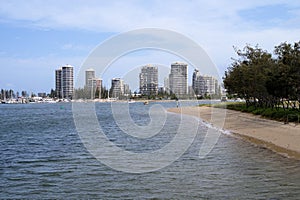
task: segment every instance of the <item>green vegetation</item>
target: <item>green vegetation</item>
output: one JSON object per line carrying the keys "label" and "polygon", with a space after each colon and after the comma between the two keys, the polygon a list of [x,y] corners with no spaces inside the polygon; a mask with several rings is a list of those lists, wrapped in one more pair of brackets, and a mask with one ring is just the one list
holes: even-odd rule
{"label": "green vegetation", "polygon": [[232,64],[225,73],[224,82],[224,86],[229,94],[246,100],[246,105],[241,107],[240,109],[246,109],[257,114],[269,116],[272,118],[280,119],[286,115],[300,114],[300,45],[300,41],[293,44],[283,43],[275,47],[273,55],[270,53],[257,47],[246,46],[243,50],[236,50],[238,57]]}
{"label": "green vegetation", "polygon": [[100,91],[99,88],[96,88],[93,94],[92,94],[91,93],[90,89],[85,87],[86,88],[78,88],[74,90],[74,99],[91,99],[91,94],[92,96],[93,95],[92,98],[100,99],[98,98],[107,99],[108,97],[108,93],[109,91],[105,88],[107,87],[102,87]]}
{"label": "green vegetation", "polygon": [[238,111],[250,113],[257,115],[260,115],[266,118],[280,121],[289,122],[294,122],[299,123],[300,117],[300,113],[298,110],[292,109],[288,109],[280,108],[276,109],[270,108],[265,108],[257,107],[253,105],[250,105],[250,106],[245,103],[232,103],[228,103],[214,104],[213,107],[220,108],[225,108]]}
{"label": "green vegetation", "polygon": [[16,93],[14,90],[10,89],[9,90],[1,89],[0,94],[0,100],[9,99],[14,99],[20,97],[33,97],[37,95],[33,93],[32,92],[30,96],[29,94],[27,91],[23,91],[20,93],[17,91]]}

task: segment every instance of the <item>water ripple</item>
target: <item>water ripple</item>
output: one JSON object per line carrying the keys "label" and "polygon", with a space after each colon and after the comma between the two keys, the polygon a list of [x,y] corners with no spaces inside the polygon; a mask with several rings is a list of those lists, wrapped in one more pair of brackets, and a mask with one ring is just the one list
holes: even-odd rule
{"label": "water ripple", "polygon": [[[115,171],[104,165],[90,155],[81,142],[75,130],[70,104],[63,104],[63,110],[60,104],[46,105],[0,105],[1,118],[0,146],[1,153],[0,166],[0,182],[1,198],[41,199],[45,198],[56,199],[74,198],[79,199],[297,199],[300,195],[300,162],[283,157],[263,148],[256,147],[239,139],[222,134],[213,151],[203,159],[199,159],[198,154],[207,127],[203,125],[199,127],[199,132],[193,144],[183,156],[171,165],[158,171],[142,174],[129,174]],[[176,115],[169,115],[166,124],[161,133],[152,138],[142,140],[123,134],[113,121],[109,104],[96,104],[98,117],[106,123],[105,130],[108,138],[120,147],[134,152],[149,152],[160,148],[169,142],[174,137],[180,117]],[[141,104],[130,104],[131,116],[138,124],[147,124],[149,120],[146,107]],[[175,102],[161,104],[166,107],[176,106]]]}

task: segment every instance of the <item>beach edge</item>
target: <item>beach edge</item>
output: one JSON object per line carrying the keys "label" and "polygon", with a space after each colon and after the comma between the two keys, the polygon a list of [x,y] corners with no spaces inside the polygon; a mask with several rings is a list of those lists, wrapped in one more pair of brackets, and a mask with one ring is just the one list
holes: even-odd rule
{"label": "beach edge", "polygon": [[[285,157],[293,159],[300,160],[300,143],[296,143],[300,141],[300,126],[294,127],[290,126],[285,128],[283,124],[277,121],[265,119],[254,115],[249,113],[243,113],[239,111],[235,111],[226,109],[226,111],[230,114],[226,115],[225,122],[223,127],[219,127],[212,123],[211,122],[211,112],[213,108],[215,112],[222,108],[215,108],[204,106],[198,107],[192,107],[170,108],[166,111],[179,114],[185,114],[195,116],[217,128],[222,129],[231,133],[233,137],[239,138],[261,148],[265,148],[273,152]],[[261,128],[257,128],[256,125],[258,121],[266,124],[266,127]],[[241,121],[241,116],[246,117],[251,120],[246,121],[248,123],[245,127],[245,122]],[[285,129],[285,132],[280,133],[281,129]],[[266,133],[260,134],[265,129],[266,129]],[[255,134],[251,134],[252,129],[254,129],[253,133],[257,132]],[[237,118],[232,117],[233,115],[237,115]],[[278,140],[284,138],[281,142]],[[248,124],[249,128],[245,128]],[[272,134],[275,136],[272,139]],[[238,128],[242,126],[244,128]]]}

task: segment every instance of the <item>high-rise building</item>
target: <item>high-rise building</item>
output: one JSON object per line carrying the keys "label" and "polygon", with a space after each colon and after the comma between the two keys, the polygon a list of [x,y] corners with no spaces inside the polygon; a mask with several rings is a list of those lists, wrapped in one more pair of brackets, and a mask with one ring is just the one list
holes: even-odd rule
{"label": "high-rise building", "polygon": [[211,76],[204,76],[200,75],[200,73],[196,68],[193,73],[192,87],[195,94],[201,96],[216,94],[219,94],[219,87],[217,79]]}
{"label": "high-rise building", "polygon": [[87,98],[95,99],[94,98],[96,97],[96,93],[97,93],[97,97],[102,98],[100,97],[102,85],[102,79],[96,77],[95,74],[95,70],[90,68],[85,71],[85,88],[88,92],[87,94]]}
{"label": "high-rise building", "polygon": [[71,99],[73,95],[74,89],[74,85],[73,70],[73,66],[69,65],[65,65],[55,71],[56,79],[56,92],[58,97],[61,98],[67,98]]}
{"label": "high-rise building", "polygon": [[164,79],[164,93],[165,91],[168,95],[170,92],[169,79],[170,78],[166,77]]}
{"label": "high-rise building", "polygon": [[111,97],[116,98],[121,98],[119,97],[123,96],[124,92],[124,89],[123,80],[122,80],[119,78],[113,78],[111,84]]}
{"label": "high-rise building", "polygon": [[172,93],[176,95],[178,97],[182,97],[188,94],[188,79],[187,74],[188,76],[188,71],[187,64],[185,63],[180,62],[176,62],[171,64],[171,72],[169,75],[169,81],[170,93]]}
{"label": "high-rise building", "polygon": [[89,81],[95,78],[95,73],[94,69],[90,69],[92,68],[88,69],[85,71],[85,85],[86,87],[90,87],[92,85],[88,84],[92,81]]}
{"label": "high-rise building", "polygon": [[203,96],[206,92],[207,91],[207,87],[204,81],[203,75],[202,77],[198,69],[195,69],[193,73],[192,80],[192,85],[193,93],[194,91],[195,95],[199,95]]}
{"label": "high-rise building", "polygon": [[124,90],[124,95],[127,96],[129,96],[131,93],[129,86],[129,84],[125,84],[124,82],[123,86],[124,88],[123,92]]}
{"label": "high-rise building", "polygon": [[96,77],[95,74],[95,70],[90,68],[91,69],[87,69],[85,72],[85,86],[88,87],[90,86],[91,80],[95,78]]}
{"label": "high-rise building", "polygon": [[217,94],[219,93],[218,88],[218,83],[217,79],[211,76],[203,76],[206,92],[206,94],[212,95],[213,94]]}
{"label": "high-rise building", "polygon": [[95,90],[100,90],[102,86],[102,79],[98,78],[93,78],[89,80],[89,85]]}
{"label": "high-rise building", "polygon": [[91,78],[91,80],[90,78],[88,82],[88,86],[87,88],[90,94],[89,96],[88,94],[88,98],[91,97],[91,99],[97,98],[101,98],[102,81],[102,79],[98,78]]}
{"label": "high-rise building", "polygon": [[62,70],[61,68],[56,70],[55,71],[55,85],[56,87],[55,86],[56,96],[59,98],[63,97],[62,96]]}
{"label": "high-rise building", "polygon": [[74,90],[74,81],[73,70],[73,66],[69,65],[66,65],[62,67],[62,87],[63,97],[66,98],[72,98]]}
{"label": "high-rise building", "polygon": [[139,76],[140,80],[140,93],[143,95],[157,95],[158,93],[158,68],[154,66],[150,65],[146,65],[141,68],[141,72]]}

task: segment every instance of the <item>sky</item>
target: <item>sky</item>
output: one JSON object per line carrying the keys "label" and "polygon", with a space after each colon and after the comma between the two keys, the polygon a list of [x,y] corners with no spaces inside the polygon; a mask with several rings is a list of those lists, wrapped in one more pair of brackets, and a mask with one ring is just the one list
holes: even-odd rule
{"label": "sky", "polygon": [[[0,0],[0,88],[20,91],[25,90],[29,92],[48,92],[55,87],[55,69],[68,63],[75,67],[75,78],[82,75],[80,71],[81,66],[95,48],[111,38],[128,31],[143,28],[157,28],[170,30],[181,34],[196,42],[209,56],[217,68],[221,77],[232,62],[232,58],[236,58],[233,45],[241,49],[247,44],[258,45],[272,53],[274,46],[284,42],[292,43],[300,40],[300,2],[292,0],[260,0],[246,1],[234,0],[230,1],[226,0],[195,1],[191,0],[184,1],[164,0],[151,1],[135,0],[119,1],[53,0],[29,0],[25,1],[11,0]],[[170,53],[159,51],[142,50],[123,56],[113,63],[115,69],[107,70],[106,74],[101,74],[105,85],[109,88],[110,78],[126,76],[120,68],[126,67],[127,72],[138,74],[138,67],[150,63],[158,64],[164,66],[169,67],[172,62],[183,59]],[[132,77],[127,80],[134,91],[138,86],[138,76],[134,81]],[[160,75],[160,83],[169,71],[164,69],[164,75]]]}

